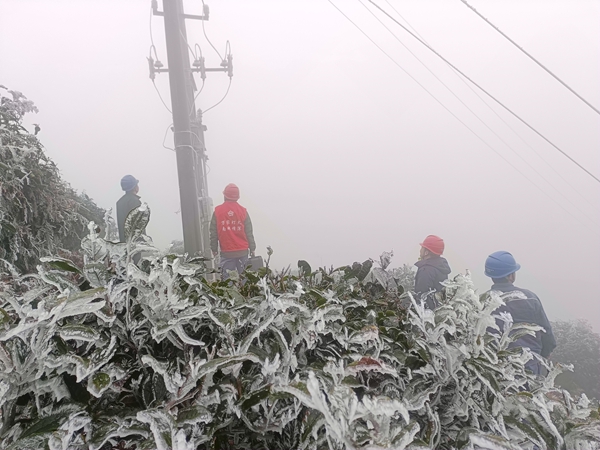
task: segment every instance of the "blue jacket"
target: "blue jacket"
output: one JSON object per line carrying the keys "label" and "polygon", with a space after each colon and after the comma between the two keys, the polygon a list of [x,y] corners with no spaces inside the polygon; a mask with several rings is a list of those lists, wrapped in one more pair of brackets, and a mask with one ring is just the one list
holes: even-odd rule
{"label": "blue jacket", "polygon": [[[494,313],[507,312],[511,314],[514,323],[530,323],[538,325],[544,328],[545,332],[538,331],[535,336],[528,335],[520,338],[510,345],[513,347],[525,347],[538,354],[547,358],[556,346],[556,341],[549,321],[546,315],[540,300],[537,295],[528,290],[516,287],[511,282],[493,284],[491,290],[500,291],[504,293],[519,291],[527,297],[526,299],[505,299],[506,305],[497,309]],[[497,323],[502,330],[504,323],[497,318]]]}
{"label": "blue jacket", "polygon": [[[440,282],[447,280],[448,275],[452,272],[446,259],[440,256],[435,256],[430,258],[418,261],[414,264],[418,268],[415,277],[415,293],[419,296],[426,294],[430,291],[440,292],[443,288]],[[430,310],[437,306],[433,295],[428,295],[426,301],[426,305]]]}

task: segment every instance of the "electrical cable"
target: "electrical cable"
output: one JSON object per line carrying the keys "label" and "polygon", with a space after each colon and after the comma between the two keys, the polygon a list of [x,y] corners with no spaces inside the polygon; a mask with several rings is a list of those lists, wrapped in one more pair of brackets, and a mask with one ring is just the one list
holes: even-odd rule
{"label": "electrical cable", "polygon": [[[152,2],[151,4],[150,14],[149,27],[149,31],[151,43],[150,52],[150,58],[152,55],[152,51],[154,51],[154,55],[157,62],[159,60],[156,49],[153,39],[152,23],[153,13]],[[172,114],[172,110],[168,106],[164,100],[158,88],[155,83],[155,79],[151,79],[152,83],[162,103],[168,112]],[[164,145],[164,139],[163,141],[163,147]]]}
{"label": "electrical cable", "polygon": [[[582,199],[594,209],[598,206],[594,204],[584,195],[555,168],[544,158],[544,156],[523,138],[520,133],[511,126],[488,102],[478,91],[451,67],[452,71],[463,84],[480,99],[485,106],[510,129],[519,140],[531,150],[566,184]],[[387,0],[384,1],[391,7],[422,40],[427,43],[427,42],[410,23],[406,18],[402,16],[394,6]],[[395,37],[397,36],[392,33]]]}
{"label": "electrical cable", "polygon": [[[207,34],[205,28],[205,20],[202,20],[202,28],[204,36],[210,45],[218,55],[221,61],[223,61],[224,58],[222,57],[220,53],[217,49],[212,43]],[[203,8],[206,6],[204,0],[202,0]]]}
{"label": "electrical cable", "polygon": [[196,61],[197,57],[195,51],[195,49],[192,49],[192,48],[189,44],[186,37],[183,33],[183,32],[180,27],[179,31],[181,36],[184,41],[190,52]]}
{"label": "electrical cable", "polygon": [[422,39],[426,42],[425,40],[417,31],[400,13],[389,1],[390,0],[385,0],[385,1],[396,13],[401,19],[405,21],[410,28]]}
{"label": "electrical cable", "polygon": [[408,72],[390,55],[380,46],[365,32],[340,9],[330,0],[326,0],[353,25],[373,44],[389,59],[424,90],[439,104],[448,112],[460,123],[486,145],[489,147],[510,165],[514,168],[526,178],[528,177],[524,174],[509,161],[500,154],[495,149],[473,130],[454,113],[445,105],[430,91],[412,75]]}
{"label": "electrical cable", "polygon": [[152,27],[152,21],[154,13],[153,7],[153,3],[151,0],[150,17],[149,24],[150,38],[151,40],[151,44],[154,48],[153,34]]}
{"label": "electrical cable", "polygon": [[357,0],[383,27],[427,70],[472,114],[509,149],[520,159],[534,172],[569,203],[582,214],[593,222],[595,221],[576,205],[559,189],[522,156],[518,152],[484,121],[445,83],[409,48],[405,45],[399,37],[383,23],[379,17],[364,4],[362,0]]}
{"label": "electrical cable", "polygon": [[[166,139],[168,132],[168,130],[173,126],[172,122],[167,128],[164,135],[162,144],[164,148],[170,150],[174,152],[177,152],[174,148],[168,147],[165,144]],[[192,131],[179,131],[179,133],[188,133],[193,136],[197,139],[199,143],[202,143],[202,141],[198,134],[197,134]],[[193,145],[184,144],[180,144],[176,148],[183,147],[191,147],[194,152],[198,155],[198,151],[197,153],[196,150]],[[203,144],[203,149],[205,152],[206,148]],[[203,160],[203,155],[199,155]]]}
{"label": "electrical cable", "polygon": [[164,148],[172,151],[175,152],[175,149],[170,147],[167,147],[165,144],[166,138],[169,130],[173,125],[173,123],[170,123],[165,131],[165,133],[163,139],[162,145]]}
{"label": "electrical cable", "polygon": [[232,77],[231,79],[230,77],[228,86],[224,96],[221,99],[221,100],[204,111],[202,112],[203,116],[209,111],[217,106],[224,101],[228,94],[229,93],[232,82]]}
{"label": "electrical cable", "polygon": [[570,215],[572,216],[571,213],[542,189],[524,173],[514,165],[464,122],[413,76],[409,73],[390,55],[380,46],[364,31],[338,7],[334,4],[332,0],[326,0],[353,25],[374,45],[389,59],[423,89],[439,104],[447,111],[460,123],[482,142],[533,185],[544,194],[557,203],[557,205]]}
{"label": "electrical cable", "polygon": [[[194,112],[196,100],[203,90],[205,86],[205,78],[201,78],[202,80],[201,88],[198,91],[194,97],[190,107],[189,115],[190,115]],[[195,44],[194,50],[194,54],[195,60],[196,61],[200,59],[203,59],[203,56],[201,48],[198,44]],[[198,54],[196,52],[196,47],[198,50]],[[192,72],[192,77],[194,74],[194,72]],[[197,55],[199,54],[199,58]]]}
{"label": "electrical cable", "polygon": [[533,131],[582,170],[599,183],[600,183],[600,179],[593,174],[568,154],[547,138],[536,129],[514,112],[486,90],[454,65],[429,45],[423,41],[406,27],[398,21],[372,0],[367,0],[387,16],[393,21],[400,26],[423,45],[470,82],[482,91],[516,118]]}
{"label": "electrical cable", "polygon": [[522,47],[513,40],[490,21],[480,13],[471,5],[465,0],[459,0],[464,4],[483,20],[511,43],[523,53],[527,56],[556,80],[560,83],[572,93],[598,114],[600,114],[600,111],[568,85]]}
{"label": "electrical cable", "polygon": [[154,80],[152,80],[152,83],[161,101],[164,106],[168,111],[168,112],[172,114],[172,112],[165,102],[157,86],[156,85]]}
{"label": "electrical cable", "polygon": [[203,90],[205,85],[205,81],[203,78],[202,81],[201,87],[198,91],[194,97],[193,101],[192,101],[189,113],[190,116],[194,111],[195,107],[195,102],[200,94]]}

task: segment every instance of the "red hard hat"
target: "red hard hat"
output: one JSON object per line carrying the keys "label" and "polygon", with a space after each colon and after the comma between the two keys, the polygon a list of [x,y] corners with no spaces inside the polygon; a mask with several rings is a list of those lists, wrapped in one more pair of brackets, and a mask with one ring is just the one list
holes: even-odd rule
{"label": "red hard hat", "polygon": [[433,235],[428,235],[420,245],[433,253],[437,255],[442,255],[445,247],[443,239],[437,236]]}
{"label": "red hard hat", "polygon": [[239,189],[236,184],[230,183],[225,188],[223,192],[224,196],[226,200],[235,201],[237,201],[240,197]]}

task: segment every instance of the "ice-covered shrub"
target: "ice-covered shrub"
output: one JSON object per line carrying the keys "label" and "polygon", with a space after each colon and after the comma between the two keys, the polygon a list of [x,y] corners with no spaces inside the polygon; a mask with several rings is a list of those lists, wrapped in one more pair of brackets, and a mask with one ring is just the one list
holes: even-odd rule
{"label": "ice-covered shrub", "polygon": [[[2,410],[1,449],[179,449],[350,449],[549,448],[595,448],[600,431],[597,413],[584,397],[576,399],[552,385],[559,368],[549,366],[550,376],[539,380],[524,372],[524,363],[532,354],[507,347],[517,334],[533,331],[532,326],[513,327],[515,336],[487,334],[486,329],[496,325],[491,313],[504,300],[498,295],[476,296],[468,274],[448,283],[445,299],[436,311],[425,310],[418,300],[411,298],[408,310],[398,307],[402,289],[387,268],[387,257],[374,269],[371,261],[330,271],[313,269],[302,260],[299,275],[248,272],[244,285],[233,281],[207,283],[202,259],[185,260],[175,255],[163,257],[141,235],[150,215],[145,205],[127,218],[127,243],[114,243],[99,237],[93,224],[82,244],[86,257],[82,268],[62,258],[46,258],[36,274],[3,281],[0,302],[0,403]],[[132,263],[132,255],[144,251],[139,267]]]}
{"label": "ice-covered shrub", "polygon": [[20,272],[34,272],[40,257],[62,252],[65,256],[79,249],[81,240],[86,234],[86,226],[91,219],[100,224],[104,213],[87,195],[77,193],[61,178],[57,167],[45,153],[37,136],[28,132],[23,125],[23,118],[28,113],[37,112],[37,108],[19,92],[7,90],[0,85],[0,258],[15,266]]}
{"label": "ice-covered shrub", "polygon": [[553,331],[556,337],[558,346],[552,353],[551,358],[554,362],[559,362],[565,364],[572,364],[574,368],[573,372],[566,372],[557,376],[557,384],[576,394],[584,393],[591,398],[600,399],[600,334],[595,333],[590,323],[581,319],[568,321],[562,320],[552,322]]}

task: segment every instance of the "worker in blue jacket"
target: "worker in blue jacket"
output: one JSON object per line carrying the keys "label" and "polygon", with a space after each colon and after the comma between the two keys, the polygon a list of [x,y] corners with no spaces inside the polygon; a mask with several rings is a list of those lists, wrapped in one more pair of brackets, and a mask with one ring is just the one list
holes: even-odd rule
{"label": "worker in blue jacket", "polygon": [[[514,323],[529,323],[541,326],[545,330],[536,332],[535,336],[527,335],[520,338],[511,344],[511,347],[525,347],[544,357],[548,357],[556,346],[555,338],[550,324],[540,300],[537,295],[526,289],[515,287],[516,273],[521,267],[516,261],[512,254],[506,251],[497,251],[488,256],[485,263],[485,275],[492,278],[493,284],[490,290],[504,293],[517,292],[524,294],[525,298],[519,298],[523,295],[505,296],[505,305],[497,309],[494,313],[506,312],[510,313]],[[542,374],[542,365],[536,360],[530,360],[525,366],[537,375]],[[497,319],[497,324],[502,328],[505,323]]]}

